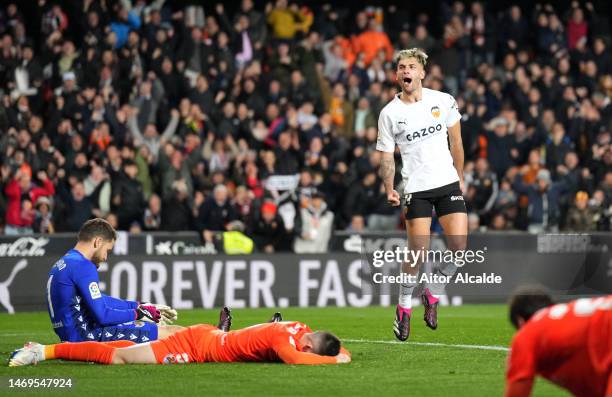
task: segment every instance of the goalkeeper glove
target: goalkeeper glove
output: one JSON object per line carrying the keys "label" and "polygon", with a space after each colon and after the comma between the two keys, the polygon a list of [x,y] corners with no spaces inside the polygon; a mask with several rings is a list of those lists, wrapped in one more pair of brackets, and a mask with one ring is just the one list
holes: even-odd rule
{"label": "goalkeeper glove", "polygon": [[149,305],[145,305],[141,304],[135,309],[136,313],[136,320],[140,320],[148,322],[159,323],[161,319],[161,314],[159,310],[155,306]]}
{"label": "goalkeeper glove", "polygon": [[149,303],[144,303],[143,305],[153,306],[160,312],[161,316],[160,325],[169,325],[176,321],[178,317],[177,311],[166,305]]}

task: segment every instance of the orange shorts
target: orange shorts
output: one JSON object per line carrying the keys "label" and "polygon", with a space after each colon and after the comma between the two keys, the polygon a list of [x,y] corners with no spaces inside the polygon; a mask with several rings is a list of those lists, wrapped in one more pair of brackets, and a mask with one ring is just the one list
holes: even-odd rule
{"label": "orange shorts", "polygon": [[151,343],[151,347],[159,364],[181,364],[195,362],[205,362],[208,355],[208,350],[218,338],[218,335],[222,332],[218,328],[212,325],[195,325],[180,331],[164,339],[155,341]]}

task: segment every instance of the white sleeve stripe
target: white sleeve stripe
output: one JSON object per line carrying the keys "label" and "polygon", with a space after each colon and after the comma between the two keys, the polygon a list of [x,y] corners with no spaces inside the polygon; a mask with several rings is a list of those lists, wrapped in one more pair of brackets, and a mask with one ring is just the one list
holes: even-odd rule
{"label": "white sleeve stripe", "polygon": [[395,148],[391,149],[388,149],[385,145],[379,144],[376,145],[376,150],[379,151],[387,153],[393,153],[395,150]]}
{"label": "white sleeve stripe", "polygon": [[48,280],[47,285],[47,297],[50,313],[52,320],[55,316],[54,315],[54,310],[51,298],[51,285],[53,277],[53,275],[51,275]]}

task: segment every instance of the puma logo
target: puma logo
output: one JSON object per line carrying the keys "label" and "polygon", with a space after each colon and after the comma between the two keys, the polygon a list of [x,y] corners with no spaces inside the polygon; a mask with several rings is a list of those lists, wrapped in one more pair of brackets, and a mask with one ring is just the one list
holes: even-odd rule
{"label": "puma logo", "polygon": [[9,288],[18,272],[22,270],[27,267],[27,260],[21,259],[12,270],[8,278],[4,282],[0,282],[0,304],[6,308],[9,314],[14,314],[15,311],[10,301],[10,293]]}

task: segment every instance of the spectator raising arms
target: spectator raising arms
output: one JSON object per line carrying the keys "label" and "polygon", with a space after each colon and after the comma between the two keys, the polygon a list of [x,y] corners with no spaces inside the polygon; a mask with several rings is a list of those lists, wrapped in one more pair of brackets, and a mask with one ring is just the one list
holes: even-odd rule
{"label": "spectator raising arms", "polygon": [[33,233],[33,226],[35,219],[35,211],[34,204],[37,204],[40,197],[55,195],[55,187],[48,177],[45,171],[40,171],[37,176],[41,184],[41,187],[31,181],[30,167],[21,167],[7,184],[5,188],[5,193],[8,200],[6,215],[5,235],[29,234]]}
{"label": "spectator raising arms", "polygon": [[[122,0],[106,2],[86,1],[74,8],[65,2],[40,1],[34,10],[17,0],[0,4],[0,229],[6,234],[70,232],[92,216],[108,218],[119,230],[192,230],[211,240],[213,232],[245,228],[259,250],[281,249],[323,250],[330,230],[399,230],[401,212],[380,199],[379,158],[375,153],[379,113],[398,93],[393,54],[417,46],[429,53],[423,87],[453,94],[461,117],[466,181],[464,194],[473,229],[530,230],[609,230],[612,201],[612,57],[609,50],[612,37],[604,3],[573,2],[563,9],[558,3],[441,2],[434,15],[407,3],[401,6],[369,7],[335,1],[331,4],[275,0],[265,3],[243,0],[236,4],[206,3],[185,6],[175,2]],[[275,232],[284,229],[289,236],[278,243]],[[313,192],[325,193],[326,198],[310,198]]]}

